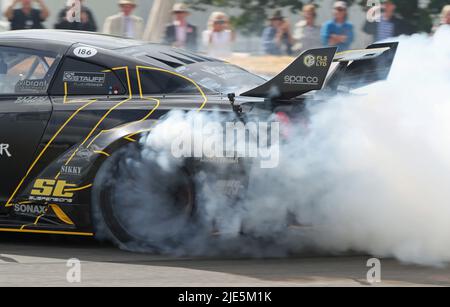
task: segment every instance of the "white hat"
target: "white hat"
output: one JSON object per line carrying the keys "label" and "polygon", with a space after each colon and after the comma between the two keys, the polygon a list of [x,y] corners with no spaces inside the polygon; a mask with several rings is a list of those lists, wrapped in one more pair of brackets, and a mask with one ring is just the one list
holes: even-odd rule
{"label": "white hat", "polygon": [[135,0],[120,0],[119,3],[119,5],[132,5],[137,6],[137,4]]}
{"label": "white hat", "polygon": [[189,12],[188,6],[184,3],[175,3],[173,7],[172,12]]}
{"label": "white hat", "polygon": [[347,9],[347,7],[348,7],[346,2],[344,1],[336,1],[334,4],[333,8],[342,8]]}

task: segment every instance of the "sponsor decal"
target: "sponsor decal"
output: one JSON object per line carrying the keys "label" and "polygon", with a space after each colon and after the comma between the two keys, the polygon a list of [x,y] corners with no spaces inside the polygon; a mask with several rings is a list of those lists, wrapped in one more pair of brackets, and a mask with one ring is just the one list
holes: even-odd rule
{"label": "sponsor decal", "polygon": [[82,167],[72,166],[62,166],[61,169],[61,174],[66,175],[81,175],[82,169]]}
{"label": "sponsor decal", "polygon": [[319,78],[314,76],[286,75],[284,78],[284,82],[285,84],[294,85],[319,85]]}
{"label": "sponsor decal", "polygon": [[29,196],[28,200],[34,202],[47,202],[62,203],[66,203],[70,204],[74,201],[72,199],[66,198],[48,197],[33,196]]}
{"label": "sponsor decal", "polygon": [[15,204],[14,207],[14,211],[17,213],[28,214],[41,215],[46,213],[47,207],[47,206],[38,205],[24,204]]}
{"label": "sponsor decal", "polygon": [[319,67],[327,67],[328,65],[328,56],[317,56],[316,61],[316,66]]}
{"label": "sponsor decal", "polygon": [[47,97],[39,96],[25,96],[23,97],[18,97],[16,101],[14,102],[17,104],[39,104],[43,103],[48,102],[48,101]]}
{"label": "sponsor decal", "polygon": [[40,201],[63,202],[67,202],[71,204],[74,193],[65,191],[67,189],[74,188],[77,186],[73,184],[69,184],[63,180],[41,179],[36,180],[29,199],[31,201]]}
{"label": "sponsor decal", "polygon": [[93,151],[92,151],[88,149],[83,148],[79,150],[76,156],[78,158],[84,160],[90,160],[91,156],[92,157],[95,146],[92,146]]}
{"label": "sponsor decal", "polygon": [[2,144],[4,143],[0,144],[0,156],[5,156],[9,158],[13,157],[12,156],[9,150],[10,145],[8,144]]}
{"label": "sponsor decal", "polygon": [[308,68],[315,67],[327,67],[328,65],[328,56],[320,56],[306,55],[304,58],[304,65],[308,67]]}
{"label": "sponsor decal", "polygon": [[304,62],[305,66],[310,67],[314,66],[316,64],[316,60],[315,56],[311,55],[306,55],[304,58]]}
{"label": "sponsor decal", "polygon": [[98,50],[94,48],[90,47],[78,47],[74,49],[74,55],[81,58],[89,58],[95,56],[98,52]]}
{"label": "sponsor decal", "polygon": [[45,80],[20,80],[16,85],[16,91],[18,92],[22,91],[26,91],[41,92],[46,90],[48,86],[47,81]]}
{"label": "sponsor decal", "polygon": [[76,72],[71,71],[67,72],[64,72],[63,81],[66,82],[70,83],[75,86],[88,87],[99,87],[103,86],[105,82],[106,75],[105,73],[85,72]]}

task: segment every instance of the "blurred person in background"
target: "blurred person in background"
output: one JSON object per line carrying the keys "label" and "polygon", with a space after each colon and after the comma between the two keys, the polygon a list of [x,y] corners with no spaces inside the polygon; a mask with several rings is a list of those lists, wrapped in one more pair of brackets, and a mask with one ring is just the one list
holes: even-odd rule
{"label": "blurred person in background", "polygon": [[444,26],[449,27],[450,27],[450,5],[447,5],[443,7],[441,15],[440,27]]}
{"label": "blurred person in background", "polygon": [[[97,32],[97,25],[93,14],[90,9],[83,4],[83,0],[68,0],[65,8],[60,11],[58,15],[58,20],[54,27],[57,29],[73,30]],[[76,9],[76,1],[80,1],[81,7],[80,21],[71,21],[75,16],[74,9]]]}
{"label": "blurred person in background", "polygon": [[440,17],[439,24],[433,27],[432,32],[433,36],[440,28],[446,27],[450,28],[450,5],[447,5],[443,7]]}
{"label": "blurred person in background", "polygon": [[401,18],[395,15],[396,9],[396,5],[394,1],[390,0],[385,0],[381,5],[381,18],[379,21],[371,22],[367,20],[362,30],[369,35],[373,36],[373,41],[382,41],[405,34],[409,35],[413,33],[411,26]]}
{"label": "blurred person in background", "polygon": [[334,46],[338,47],[338,51],[348,50],[353,42],[354,38],[354,28],[352,24],[348,20],[348,7],[346,2],[342,1],[335,1],[333,8],[334,19],[324,24],[321,31],[322,42],[324,46]]}
{"label": "blurred person in background", "polygon": [[108,17],[105,22],[103,31],[105,34],[109,34],[129,38],[138,39],[142,39],[144,31],[144,20],[137,16],[133,15],[134,10],[136,9],[137,5],[135,0],[120,0],[118,4],[121,12],[115,15]]}
{"label": "blurred person in background", "polygon": [[[49,15],[49,11],[45,4],[43,0],[14,0],[11,5],[7,7],[4,15],[10,22],[10,26],[11,30],[36,29],[43,29],[44,27],[42,23],[47,19]],[[39,9],[33,8],[33,2],[37,2]],[[20,8],[15,9],[15,8],[20,3]]]}
{"label": "blurred person in background", "polygon": [[292,55],[293,53],[292,49],[294,40],[292,34],[289,23],[282,14],[282,11],[276,11],[273,16],[269,18],[269,25],[264,30],[262,36],[262,47],[265,54],[272,55],[281,55],[283,54]]}
{"label": "blurred person in background", "polygon": [[172,13],[174,18],[173,23],[169,24],[166,28],[165,33],[165,37],[164,41],[165,43],[174,47],[188,49],[196,52],[198,48],[197,43],[198,38],[197,35],[197,28],[189,23],[187,19],[190,14],[189,10],[186,4],[182,3],[176,3],[173,8]]}
{"label": "blurred person in background", "polygon": [[206,51],[209,56],[216,58],[223,59],[228,58],[232,56],[232,50],[233,44],[235,40],[235,32],[231,28],[229,18],[225,13],[221,12],[215,12],[211,14],[208,23],[208,30],[203,32],[203,43]]}
{"label": "blurred person in background", "polygon": [[302,12],[304,20],[302,20],[295,25],[294,34],[293,36],[296,43],[293,50],[299,54],[304,51],[310,49],[322,47],[322,41],[321,43],[320,33],[321,29],[316,23],[317,14],[315,5],[309,4],[304,6]]}

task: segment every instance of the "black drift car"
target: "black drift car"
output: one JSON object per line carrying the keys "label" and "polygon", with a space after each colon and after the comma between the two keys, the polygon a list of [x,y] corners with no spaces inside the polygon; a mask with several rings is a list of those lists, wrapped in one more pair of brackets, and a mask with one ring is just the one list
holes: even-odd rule
{"label": "black drift car", "polygon": [[[218,110],[229,113],[237,118],[250,109],[274,112],[279,108],[289,111],[304,102],[303,94],[316,90],[338,92],[342,87],[351,88],[386,79],[396,51],[397,44],[372,45],[369,49],[337,54],[335,47],[311,50],[304,53],[279,75],[269,81],[230,64],[186,51],[160,45],[108,36],[70,31],[31,30],[0,33],[0,232],[11,232],[94,236],[98,226],[93,218],[94,212],[101,214],[107,228],[119,242],[146,241],[130,231],[115,213],[116,204],[109,197],[112,187],[100,188],[97,197],[92,196],[98,171],[110,161],[116,161],[121,151],[138,143],[140,135],[148,132],[160,118],[173,109],[207,111]],[[189,179],[188,171],[177,175],[177,184],[166,191],[181,208],[195,208],[195,187]],[[155,173],[160,179],[168,175]]]}

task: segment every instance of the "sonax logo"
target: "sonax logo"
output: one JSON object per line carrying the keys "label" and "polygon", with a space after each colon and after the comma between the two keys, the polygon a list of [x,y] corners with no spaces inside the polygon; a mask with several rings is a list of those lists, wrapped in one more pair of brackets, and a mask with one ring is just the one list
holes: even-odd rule
{"label": "sonax logo", "polygon": [[37,205],[25,204],[18,204],[14,205],[14,211],[17,213],[27,214],[40,215],[44,214],[46,212],[47,208],[46,206]]}

